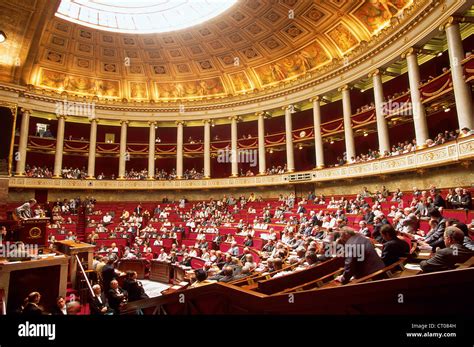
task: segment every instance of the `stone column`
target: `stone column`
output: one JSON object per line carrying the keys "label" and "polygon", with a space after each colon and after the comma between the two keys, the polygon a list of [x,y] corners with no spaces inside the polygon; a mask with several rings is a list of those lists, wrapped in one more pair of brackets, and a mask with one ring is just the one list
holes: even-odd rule
{"label": "stone column", "polygon": [[467,127],[472,130],[474,127],[474,117],[472,101],[471,88],[466,82],[464,76],[464,70],[461,62],[465,57],[459,25],[452,16],[450,17],[447,23],[439,29],[445,29],[447,38],[449,56],[454,93],[459,126],[460,129]]}
{"label": "stone column", "polygon": [[342,92],[343,111],[344,131],[346,151],[347,161],[349,163],[351,159],[356,157],[354,138],[352,126],[351,121],[351,117],[352,113],[350,95],[350,87],[347,85],[345,85],[338,90]]}
{"label": "stone column", "polygon": [[149,126],[149,142],[148,163],[148,179],[153,180],[155,176],[155,158],[156,126],[157,122],[148,122]]}
{"label": "stone column", "polygon": [[207,119],[203,121],[204,123],[204,166],[203,164],[204,170],[204,178],[210,178],[211,176],[211,125],[210,120]]}
{"label": "stone column", "polygon": [[259,169],[259,174],[263,176],[266,172],[266,162],[265,141],[265,128],[264,124],[265,120],[265,112],[261,112],[257,114],[258,116],[258,147]]}
{"label": "stone column", "polygon": [[183,134],[184,128],[184,122],[182,121],[178,121],[176,122],[177,126],[177,154],[176,161],[177,159],[176,166],[176,178],[178,179],[182,179],[183,177],[183,165],[184,149],[183,151],[184,138]]}
{"label": "stone column", "polygon": [[376,70],[369,74],[369,79],[371,76],[373,80],[374,92],[374,100],[376,116],[377,130],[379,147],[379,151],[381,155],[386,152],[390,152],[390,148],[389,131],[387,122],[385,117],[384,110],[386,109],[384,106],[384,100],[382,78],[380,70],[376,68]]}
{"label": "stone column", "polygon": [[285,127],[286,143],[287,165],[287,171],[291,173],[295,171],[294,158],[293,140],[292,133],[292,115],[294,108],[291,104],[290,106],[284,108],[285,112]]}
{"label": "stone column", "polygon": [[317,96],[309,100],[313,103],[313,112],[314,134],[315,149],[316,165],[316,169],[321,169],[325,167],[324,160],[324,151],[322,135],[321,128],[321,117],[320,98],[321,97]]}
{"label": "stone column", "polygon": [[17,161],[16,170],[16,176],[24,176],[25,174],[26,161],[27,151],[28,138],[29,128],[30,117],[31,111],[29,110],[22,109],[23,115],[22,113],[22,118],[20,134],[18,153],[14,155]]}
{"label": "stone column", "polygon": [[54,169],[53,174],[53,178],[61,178],[62,171],[63,151],[64,143],[65,121],[65,115],[61,115],[56,118],[58,118],[58,123],[56,143],[55,154]]}
{"label": "stone column", "polygon": [[416,52],[413,48],[409,48],[406,52],[402,54],[402,58],[406,58],[407,62],[410,91],[411,97],[412,109],[416,138],[417,148],[422,148],[426,147],[426,141],[429,137],[425,108],[421,100],[421,95],[419,89],[420,79],[420,75]]}
{"label": "stone column", "polygon": [[98,119],[95,118],[90,120],[91,124],[90,131],[89,148],[88,167],[88,175],[87,179],[94,179],[95,177],[95,171],[96,153],[97,133]]}
{"label": "stone column", "polygon": [[238,160],[239,156],[238,149],[238,132],[237,123],[238,117],[236,116],[232,116],[231,118],[230,116],[231,124],[231,177],[237,177],[239,176],[238,165]]}
{"label": "stone column", "polygon": [[128,157],[129,155],[127,151],[127,139],[128,121],[121,121],[120,147],[119,162],[119,166],[118,179],[125,179],[126,162],[129,158]]}

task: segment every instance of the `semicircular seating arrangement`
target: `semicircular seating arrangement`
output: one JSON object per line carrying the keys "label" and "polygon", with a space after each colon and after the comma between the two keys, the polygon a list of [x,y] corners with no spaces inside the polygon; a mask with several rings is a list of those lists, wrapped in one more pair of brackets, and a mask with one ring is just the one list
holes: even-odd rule
{"label": "semicircular seating arrangement", "polygon": [[474,214],[473,210],[474,156],[474,26],[472,1],[390,0],[319,1],[305,0],[140,1],[66,0],[42,1],[0,1],[0,246],[8,251],[0,254],[0,314],[40,315],[44,313],[93,315],[250,314],[377,315],[472,314],[472,304],[455,305],[439,300],[474,288]]}

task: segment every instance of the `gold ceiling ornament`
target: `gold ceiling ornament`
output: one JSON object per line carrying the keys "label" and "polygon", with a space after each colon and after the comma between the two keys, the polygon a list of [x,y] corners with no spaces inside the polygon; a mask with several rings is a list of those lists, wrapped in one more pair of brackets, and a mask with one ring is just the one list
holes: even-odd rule
{"label": "gold ceiling ornament", "polygon": [[[37,53],[31,57],[33,66],[27,82],[43,89],[66,91],[71,94],[96,96],[101,100],[114,104],[121,101],[125,103],[175,102],[179,100],[208,103],[215,99],[248,97],[278,86],[292,87],[310,79],[320,76],[320,72],[340,67],[347,59],[352,62],[357,55],[365,52],[374,39],[378,41],[398,26],[389,23],[392,17],[408,18],[411,12],[425,4],[427,0],[400,0],[395,3],[367,0],[340,2],[325,2],[317,5],[310,1],[296,3],[293,7],[298,16],[289,20],[285,2],[261,1],[256,0],[236,3],[232,10],[200,25],[174,32],[142,35],[107,32],[86,27],[55,17],[45,21],[45,29],[39,40]],[[14,14],[14,6],[0,4],[6,16]],[[32,10],[31,22],[34,18],[38,4]]]}

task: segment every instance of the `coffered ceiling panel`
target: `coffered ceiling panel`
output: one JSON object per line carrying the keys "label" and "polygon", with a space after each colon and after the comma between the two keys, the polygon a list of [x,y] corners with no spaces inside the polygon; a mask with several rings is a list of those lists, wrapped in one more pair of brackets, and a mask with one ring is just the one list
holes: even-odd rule
{"label": "coffered ceiling panel", "polygon": [[[361,43],[369,40],[390,25],[392,17],[400,15],[404,10],[428,0],[394,0],[388,1],[366,0],[241,0],[229,9],[211,20],[182,30],[152,34],[141,34],[112,32],[83,26],[51,15],[45,22],[39,42],[39,47],[32,58],[35,62],[26,82],[45,89],[65,91],[72,94],[118,99],[167,101],[212,99],[253,92],[277,86],[290,80],[296,80],[327,66],[355,50]],[[21,1],[24,9],[9,1],[1,2],[0,21],[8,28],[22,27],[33,18],[38,5],[35,1]],[[53,7],[52,12],[59,6],[60,1],[52,1],[49,5],[42,2],[43,6]],[[0,65],[0,77],[6,74],[5,65]],[[15,43],[15,35],[21,36],[21,31],[12,29]]]}

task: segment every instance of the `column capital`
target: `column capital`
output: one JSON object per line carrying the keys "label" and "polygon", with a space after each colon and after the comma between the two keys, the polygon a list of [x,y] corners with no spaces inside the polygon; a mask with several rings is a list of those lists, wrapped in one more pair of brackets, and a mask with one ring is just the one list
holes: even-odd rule
{"label": "column capital", "polygon": [[157,125],[157,121],[149,121],[147,122],[149,126],[156,126]]}
{"label": "column capital", "polygon": [[352,89],[350,85],[346,84],[338,88],[339,93],[340,92],[348,90],[350,91]]}
{"label": "column capital", "polygon": [[270,113],[266,111],[261,111],[263,112],[256,112],[255,115],[259,117],[262,116],[263,116],[264,119],[268,119],[272,118],[272,117],[271,113]]}
{"label": "column capital", "polygon": [[24,114],[25,113],[29,113],[27,114],[31,115],[31,110],[29,109],[21,108],[20,111]]}
{"label": "column capital", "polygon": [[369,72],[368,76],[369,78],[373,78],[375,76],[382,75],[382,71],[381,70],[377,68],[378,69],[372,70],[374,71]]}
{"label": "column capital", "polygon": [[236,122],[241,121],[241,120],[240,116],[232,115],[234,116],[229,116],[228,119],[232,121],[235,120]]}
{"label": "column capital", "polygon": [[298,109],[299,111],[299,106],[298,106],[294,104],[291,104],[287,106],[283,106],[282,109],[283,110],[286,112],[286,111],[290,111],[290,113],[295,113]]}
{"label": "column capital", "polygon": [[203,118],[202,123],[206,125],[207,124],[211,124],[212,120],[210,119],[204,119]]}
{"label": "column capital", "polygon": [[401,58],[404,59],[405,59],[409,56],[415,54],[415,55],[419,53],[419,49],[418,49],[414,47],[411,47],[406,50],[406,51],[401,54]]}
{"label": "column capital", "polygon": [[121,120],[120,123],[121,125],[125,124],[128,125],[129,123],[129,121],[127,120]]}
{"label": "column capital", "polygon": [[89,122],[90,123],[94,122],[99,123],[100,121],[100,119],[98,118],[91,118],[88,120]]}
{"label": "column capital", "polygon": [[465,17],[457,16],[450,16],[444,23],[440,25],[439,30],[440,31],[445,31],[448,27],[462,23],[466,21],[466,19]]}
{"label": "column capital", "polygon": [[180,125],[185,126],[186,124],[186,122],[182,120],[177,120],[179,121],[175,121],[175,124],[179,126]]}
{"label": "column capital", "polygon": [[62,119],[66,120],[67,116],[66,118],[66,115],[58,114],[60,115],[56,115],[56,117],[58,120],[62,118]]}
{"label": "column capital", "polygon": [[317,96],[312,97],[308,100],[312,103],[319,102],[323,99],[319,96],[319,95]]}

